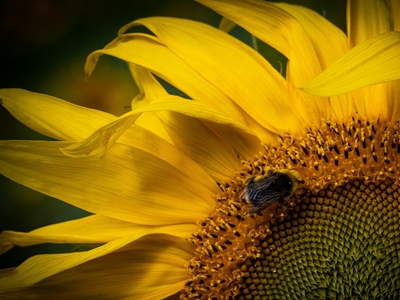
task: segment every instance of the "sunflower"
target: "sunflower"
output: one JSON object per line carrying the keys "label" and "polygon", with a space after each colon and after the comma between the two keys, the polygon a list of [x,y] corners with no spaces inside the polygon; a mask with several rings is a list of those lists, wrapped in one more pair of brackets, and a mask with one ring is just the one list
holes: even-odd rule
{"label": "sunflower", "polygon": [[[399,177],[400,127],[400,5],[398,1],[349,1],[347,11],[348,36],[317,13],[300,6],[245,0],[198,0],[224,17],[219,29],[194,21],[162,17],[139,19],[123,27],[114,41],[87,57],[86,70],[89,77],[101,55],[111,55],[127,62],[140,91],[132,102],[132,111],[120,117],[77,106],[49,96],[16,89],[0,90],[2,105],[23,124],[59,141],[0,141],[0,172],[12,180],[90,212],[90,216],[44,227],[28,233],[5,231],[0,234],[0,249],[4,252],[12,247],[48,243],[93,244],[89,251],[33,256],[14,269],[1,271],[1,299],[31,298],[48,299],[159,299],[170,297],[212,299],[398,299],[400,295],[400,181]],[[225,32],[237,24],[287,57],[286,79],[255,50]],[[284,199],[252,199],[250,183],[268,180],[275,172],[298,181],[298,186]],[[176,87],[184,96],[168,95],[160,79]],[[252,211],[253,200],[274,202],[264,209]],[[145,26],[152,34],[126,33],[133,26]],[[272,186],[255,193],[267,195]]]}

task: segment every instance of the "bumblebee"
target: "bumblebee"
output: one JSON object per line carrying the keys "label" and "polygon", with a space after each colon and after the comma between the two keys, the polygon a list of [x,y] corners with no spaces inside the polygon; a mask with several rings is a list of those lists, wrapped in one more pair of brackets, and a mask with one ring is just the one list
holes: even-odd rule
{"label": "bumblebee", "polygon": [[248,180],[247,181],[243,190],[239,193],[239,197],[248,204],[248,214],[255,214],[260,212],[273,203],[278,201],[286,207],[290,205],[285,201],[293,195],[301,181],[300,175],[296,171],[283,169],[284,170],[276,170],[271,168],[267,172],[267,174],[253,177]]}

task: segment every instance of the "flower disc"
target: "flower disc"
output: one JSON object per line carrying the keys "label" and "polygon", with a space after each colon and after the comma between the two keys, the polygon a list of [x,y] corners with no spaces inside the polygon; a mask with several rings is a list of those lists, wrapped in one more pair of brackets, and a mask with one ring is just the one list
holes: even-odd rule
{"label": "flower disc", "polygon": [[244,275],[238,299],[365,299],[366,295],[374,296],[374,299],[398,299],[400,295],[400,274],[399,253],[400,247],[399,216],[399,186],[388,180],[372,183],[366,183],[361,180],[355,180],[343,186],[336,188],[332,186],[304,199],[300,205],[296,206],[284,221],[279,221],[271,229],[273,234],[260,243],[260,259],[248,259],[242,267]]}
{"label": "flower disc", "polygon": [[[200,228],[189,241],[196,247],[195,257],[190,261],[189,270],[192,276],[185,286],[181,298],[190,298],[223,299],[364,299],[365,295],[381,299],[397,299],[400,295],[400,269],[399,258],[400,242],[399,183],[398,156],[400,149],[398,131],[398,122],[393,123],[380,120],[368,121],[352,118],[347,124],[327,123],[321,128],[309,128],[305,137],[296,137],[289,134],[283,135],[280,147],[264,146],[264,152],[257,154],[252,161],[242,160],[242,169],[234,180],[220,185],[223,192],[218,196],[214,214],[198,224]],[[266,175],[269,169],[295,170],[302,179],[293,196],[288,199],[289,209],[276,202],[257,214],[249,214],[248,203],[239,197],[249,178]]]}

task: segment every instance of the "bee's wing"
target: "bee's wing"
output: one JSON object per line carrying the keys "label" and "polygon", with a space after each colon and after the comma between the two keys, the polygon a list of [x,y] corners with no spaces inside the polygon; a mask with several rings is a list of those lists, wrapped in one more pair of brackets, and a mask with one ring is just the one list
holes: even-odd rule
{"label": "bee's wing", "polygon": [[263,198],[267,194],[272,195],[270,194],[276,193],[278,197],[278,193],[273,187],[273,183],[275,182],[276,178],[276,174],[272,174],[271,176],[263,178],[263,179],[256,181],[251,181],[247,182],[245,187],[239,195],[242,199],[252,199]]}
{"label": "bee's wing", "polygon": [[250,199],[263,198],[266,191],[269,191],[274,192],[270,187],[273,181],[273,178],[266,178],[264,179],[259,181],[253,182],[248,183],[240,195],[240,197]]}
{"label": "bee's wing", "polygon": [[248,213],[250,214],[254,214],[266,208],[266,207],[280,199],[283,195],[281,191],[277,191],[270,185],[275,181],[276,176],[274,174],[269,177],[267,177],[258,181],[253,181],[248,183],[243,190],[239,195],[240,198],[245,200],[249,206]]}
{"label": "bee's wing", "polygon": [[281,198],[281,194],[279,193],[271,193],[273,194],[265,195],[263,197],[251,199],[247,199],[248,206],[248,213],[250,214],[254,214],[259,212],[263,210],[271,204],[277,201]]}

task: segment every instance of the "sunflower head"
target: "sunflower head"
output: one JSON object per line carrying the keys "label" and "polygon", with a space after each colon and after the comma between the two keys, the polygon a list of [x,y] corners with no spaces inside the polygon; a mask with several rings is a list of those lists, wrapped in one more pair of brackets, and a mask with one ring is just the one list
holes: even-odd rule
{"label": "sunflower head", "polygon": [[[186,297],[226,294],[241,299],[255,299],[266,297],[290,298],[301,293],[307,298],[356,298],[363,295],[376,295],[380,299],[398,297],[398,259],[400,215],[398,210],[399,204],[399,171],[396,166],[398,151],[398,123],[364,121],[352,119],[347,124],[326,123],[323,128],[310,129],[305,137],[301,138],[286,135],[278,147],[264,146],[264,151],[249,161],[242,160],[242,170],[233,181],[220,186],[224,190],[217,198],[216,213],[199,224],[201,228],[190,241],[196,246],[197,257],[191,261],[190,269],[195,279],[187,284]],[[247,190],[249,184],[267,179],[278,172],[270,166],[283,169],[284,178],[304,178],[294,193],[288,195],[291,206],[271,205],[254,215],[247,215],[246,204],[237,197],[237,191],[244,190],[247,197],[259,196],[252,190]],[[267,194],[272,187],[268,186],[260,192]],[[214,294],[217,285],[221,290]]]}
{"label": "sunflower head", "polygon": [[[141,92],[132,100],[132,111],[120,117],[78,107],[48,96],[13,89],[0,91],[3,106],[26,125],[60,141],[0,141],[0,172],[13,180],[91,212],[92,216],[40,228],[28,233],[5,231],[0,236],[0,245],[4,252],[15,245],[27,246],[37,243],[89,243],[94,246],[88,251],[34,257],[0,278],[1,296],[51,298],[55,290],[65,298],[161,299],[173,295],[185,299],[394,299],[400,298],[399,232],[399,203],[400,104],[399,97],[400,61],[399,6],[396,1],[348,1],[348,35],[311,10],[298,6],[249,0],[198,0],[225,17],[222,28],[237,24],[287,57],[286,79],[255,50],[221,30],[201,23],[183,19],[158,17],[140,19],[123,27],[114,41],[87,57],[86,71],[89,76],[101,55],[111,55],[126,61]],[[190,99],[170,95],[158,78],[176,87]],[[132,26],[146,26],[152,34],[125,33]]]}

